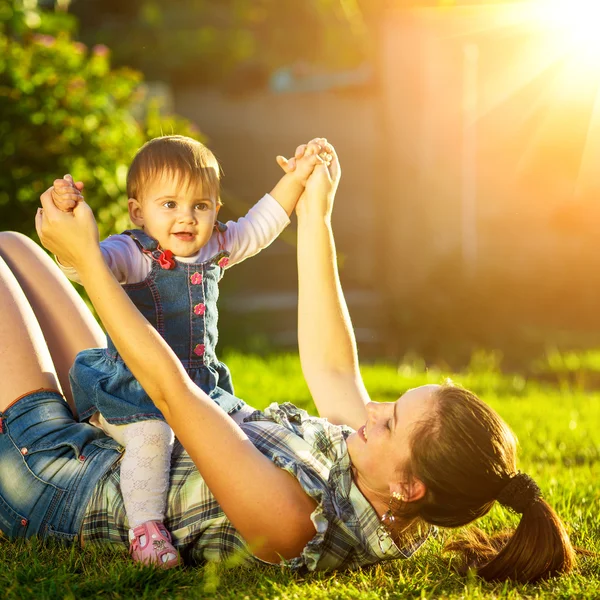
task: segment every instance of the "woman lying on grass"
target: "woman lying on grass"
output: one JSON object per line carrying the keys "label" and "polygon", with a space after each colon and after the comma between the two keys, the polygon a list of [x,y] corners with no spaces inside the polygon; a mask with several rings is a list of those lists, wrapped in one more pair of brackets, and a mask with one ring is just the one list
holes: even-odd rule
{"label": "woman lying on grass", "polygon": [[[429,385],[410,390],[393,403],[371,403],[360,375],[353,333],[339,282],[330,217],[340,172],[336,156],[329,167],[317,166],[298,205],[299,343],[303,371],[321,418],[312,417],[292,405],[272,405],[262,412],[244,407],[230,418],[190,381],[175,354],[135,308],[106,267],[98,246],[97,228],[90,210],[82,201],[71,214],[57,211],[46,191],[36,222],[44,246],[74,264],[98,313],[121,355],[172,427],[181,445],[173,454],[166,524],[185,563],[194,564],[236,556],[241,562],[285,564],[293,569],[319,570],[355,567],[409,556],[424,542],[431,526],[460,527],[486,514],[497,500],[523,515],[513,536],[456,543],[452,546],[486,580],[532,581],[572,569],[575,555],[562,523],[541,496],[535,481],[516,470],[515,437],[499,416],[472,393],[456,387]],[[9,537],[56,537],[88,544],[113,542],[127,547],[127,525],[119,484],[119,445],[93,426],[76,422],[58,390],[77,351],[99,345],[104,337],[87,310],[49,258],[23,235],[0,233],[0,382],[0,530]]]}

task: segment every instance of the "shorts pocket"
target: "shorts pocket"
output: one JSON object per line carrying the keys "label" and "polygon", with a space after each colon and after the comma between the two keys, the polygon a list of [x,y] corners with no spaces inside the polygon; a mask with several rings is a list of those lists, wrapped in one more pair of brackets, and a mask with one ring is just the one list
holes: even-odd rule
{"label": "shorts pocket", "polygon": [[50,525],[46,528],[45,539],[48,540],[54,540],[61,543],[70,544],[78,541],[78,534],[65,533],[55,529]]}
{"label": "shorts pocket", "polygon": [[45,444],[40,443],[28,448],[23,448],[21,452],[29,470],[37,480],[63,491],[69,488],[73,479],[80,471],[85,458],[82,454],[78,445],[70,441],[63,441]]}
{"label": "shorts pocket", "polygon": [[8,504],[2,496],[0,496],[0,531],[8,538],[12,539],[25,537],[27,531],[28,521],[23,515],[21,515]]}

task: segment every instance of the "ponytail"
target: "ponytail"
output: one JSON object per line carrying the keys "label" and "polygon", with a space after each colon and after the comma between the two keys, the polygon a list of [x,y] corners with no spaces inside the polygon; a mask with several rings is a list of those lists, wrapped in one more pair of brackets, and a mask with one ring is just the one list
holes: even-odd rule
{"label": "ponytail", "polygon": [[500,534],[489,538],[479,530],[475,530],[467,537],[447,544],[444,550],[462,553],[464,563],[462,568],[475,568],[479,576],[488,581],[498,581],[511,580],[523,583],[535,581],[570,571],[575,563],[575,553],[563,524],[552,508],[541,498],[539,498],[524,511],[519,524],[513,534]]}

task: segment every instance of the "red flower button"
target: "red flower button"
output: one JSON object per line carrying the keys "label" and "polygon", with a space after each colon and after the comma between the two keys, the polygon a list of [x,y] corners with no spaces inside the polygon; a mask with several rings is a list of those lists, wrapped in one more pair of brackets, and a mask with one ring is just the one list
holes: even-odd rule
{"label": "red flower button", "polygon": [[191,275],[190,280],[193,285],[197,285],[202,283],[202,276],[200,273],[196,272]]}
{"label": "red flower button", "polygon": [[195,306],[194,307],[194,313],[199,316],[203,315],[204,314],[206,309],[205,304],[201,303],[200,303]]}
{"label": "red flower button", "polygon": [[194,352],[197,356],[201,356],[204,354],[205,350],[205,345],[203,344],[197,344],[195,348],[194,347]]}
{"label": "red flower button", "polygon": [[228,266],[229,262],[229,259],[226,257],[222,257],[218,262],[218,266],[223,269]]}
{"label": "red flower button", "polygon": [[175,267],[175,260],[173,259],[173,255],[172,251],[168,250],[163,250],[158,257],[158,261],[162,269],[169,270]]}

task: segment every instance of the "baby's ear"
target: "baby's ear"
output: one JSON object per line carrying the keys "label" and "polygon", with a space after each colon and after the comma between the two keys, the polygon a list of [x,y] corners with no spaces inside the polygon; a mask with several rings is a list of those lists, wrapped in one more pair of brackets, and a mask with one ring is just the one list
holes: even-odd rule
{"label": "baby's ear", "polygon": [[137,199],[133,198],[128,198],[128,208],[130,219],[137,227],[143,228],[144,224],[143,212],[142,209],[141,204]]}

